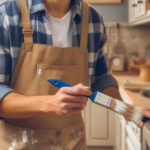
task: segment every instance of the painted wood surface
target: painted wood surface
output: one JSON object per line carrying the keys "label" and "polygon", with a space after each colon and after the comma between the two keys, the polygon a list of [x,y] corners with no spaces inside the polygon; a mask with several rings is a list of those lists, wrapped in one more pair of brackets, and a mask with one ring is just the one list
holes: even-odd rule
{"label": "painted wood surface", "polygon": [[107,147],[113,147],[115,143],[115,137],[114,139],[115,130],[114,132],[115,126],[115,116],[114,112],[111,111],[101,106],[97,105],[93,103],[89,100],[87,105],[83,113],[82,113],[84,117],[83,116],[84,120],[86,129],[87,142],[87,146]]}

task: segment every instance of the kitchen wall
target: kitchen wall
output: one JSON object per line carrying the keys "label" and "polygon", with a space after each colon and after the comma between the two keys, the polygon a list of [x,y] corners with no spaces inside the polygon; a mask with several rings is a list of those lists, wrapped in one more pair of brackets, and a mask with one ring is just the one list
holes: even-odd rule
{"label": "kitchen wall", "polygon": [[146,57],[146,48],[149,43],[150,45],[150,26],[133,26],[135,27],[128,26],[123,24],[125,23],[119,23],[122,24],[118,29],[116,26],[111,26],[111,23],[106,23],[107,34],[108,40],[107,38],[107,43],[105,46],[105,52],[108,54],[117,53],[121,53],[125,54],[126,59],[126,63],[130,58],[130,54],[134,52],[138,53],[140,57]]}
{"label": "kitchen wall", "polygon": [[128,20],[128,0],[122,0],[122,4],[103,5],[104,4],[100,5],[91,5],[102,15],[105,22],[127,22]]}
{"label": "kitchen wall", "polygon": [[[125,64],[127,65],[131,57],[131,53],[136,53],[141,57],[146,57],[146,48],[149,43],[150,45],[150,26],[134,26],[132,27],[127,25],[128,19],[128,4],[129,0],[122,0],[122,4],[108,5],[92,5],[103,17],[104,21],[106,25],[108,39],[104,49],[108,56],[108,62],[111,55],[113,53],[121,53],[125,54]],[[118,28],[117,29],[116,23],[120,23],[120,27]]]}

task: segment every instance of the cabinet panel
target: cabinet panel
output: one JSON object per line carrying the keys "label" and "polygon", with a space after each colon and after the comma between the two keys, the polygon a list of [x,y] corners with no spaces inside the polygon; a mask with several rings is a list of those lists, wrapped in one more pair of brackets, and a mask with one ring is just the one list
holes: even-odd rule
{"label": "cabinet panel", "polygon": [[126,131],[128,135],[128,137],[130,140],[132,144],[136,150],[141,150],[141,144],[137,139],[137,138],[134,134],[132,129],[131,129],[129,125],[126,126]]}
{"label": "cabinet panel", "polygon": [[150,22],[150,12],[149,8],[150,4],[149,0],[128,0],[129,2],[129,25],[134,25],[149,24]]}
{"label": "cabinet panel", "polygon": [[[137,127],[138,126],[131,122],[128,122],[128,124],[130,128],[131,129],[133,134],[134,134],[134,138],[135,136],[139,143],[140,142],[142,141],[141,134],[142,136],[142,129]],[[129,100],[127,96],[126,96],[122,90],[121,88],[120,90],[120,94],[124,102],[128,103],[132,105],[131,101]]]}
{"label": "cabinet panel", "polygon": [[132,131],[132,132],[139,142],[140,142],[142,141],[142,137],[141,139],[142,135],[142,129],[137,127],[137,125],[133,124],[135,123],[130,122],[128,123]]}
{"label": "cabinet panel", "polygon": [[114,112],[111,111],[99,105],[93,103],[89,100],[85,110],[86,111],[85,116],[85,122],[87,138],[87,145],[90,146],[114,146],[115,139],[114,138],[115,130],[114,132],[115,126],[115,117]]}
{"label": "cabinet panel", "polygon": [[126,148],[127,146],[126,150],[136,150],[132,144],[132,143],[128,137],[126,139]]}
{"label": "cabinet panel", "polygon": [[138,6],[133,8],[135,8],[135,15],[136,19],[138,17],[140,17],[146,14],[146,0],[134,0],[137,2],[135,2],[137,5]]}
{"label": "cabinet panel", "polygon": [[145,127],[143,127],[143,138],[142,149],[145,150],[150,150],[150,131]]}
{"label": "cabinet panel", "polygon": [[108,122],[109,117],[109,113],[108,109],[105,108],[95,104],[96,105],[92,104],[94,105],[91,105],[91,114],[90,119],[91,117],[91,138],[94,139],[107,139],[108,137],[108,132],[109,128],[108,130],[109,120]]}
{"label": "cabinet panel", "polygon": [[[141,145],[142,138],[141,140],[142,133],[142,129],[138,128],[134,123],[126,121],[123,116],[118,115],[119,120],[120,124],[120,130],[121,128],[120,132],[122,133],[118,133],[116,134],[120,134],[120,139],[121,137],[120,144],[118,144],[118,148],[119,146],[120,148],[114,150],[141,150],[142,146]],[[123,100],[124,101],[131,104],[133,103],[129,100],[129,98],[120,87],[120,94]],[[117,124],[119,124],[118,122]],[[145,150],[144,148],[143,150]]]}
{"label": "cabinet panel", "polygon": [[121,150],[126,150],[125,139],[126,141],[126,123],[124,118],[122,117],[121,121],[120,119],[121,127]]}
{"label": "cabinet panel", "polygon": [[135,20],[135,16],[137,9],[136,10],[137,5],[136,0],[129,0],[129,20],[130,22]]}
{"label": "cabinet panel", "polygon": [[115,150],[121,150],[121,125],[119,115],[116,114],[115,121]]}
{"label": "cabinet panel", "polygon": [[121,115],[116,114],[116,129],[115,127],[116,131],[116,137],[115,146],[115,150],[126,150],[127,149],[126,144],[126,122],[124,118],[125,117],[119,116]]}

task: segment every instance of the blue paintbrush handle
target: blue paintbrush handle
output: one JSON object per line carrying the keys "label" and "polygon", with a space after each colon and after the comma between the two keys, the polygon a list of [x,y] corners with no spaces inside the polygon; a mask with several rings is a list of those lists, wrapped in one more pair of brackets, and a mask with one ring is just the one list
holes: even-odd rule
{"label": "blue paintbrush handle", "polygon": [[[53,85],[60,88],[65,87],[74,87],[69,84],[61,80],[57,79],[49,79],[46,81],[48,81]],[[87,98],[90,98],[92,101],[93,103],[98,92],[96,92],[94,93],[90,96]]]}
{"label": "blue paintbrush handle", "polygon": [[57,79],[48,79],[49,82],[53,85],[60,88],[65,87],[74,87],[69,84],[61,80]]}

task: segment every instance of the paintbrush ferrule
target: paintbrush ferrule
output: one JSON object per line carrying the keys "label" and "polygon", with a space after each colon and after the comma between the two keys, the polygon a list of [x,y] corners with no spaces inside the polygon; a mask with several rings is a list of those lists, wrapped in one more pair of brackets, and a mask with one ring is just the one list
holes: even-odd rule
{"label": "paintbrush ferrule", "polygon": [[97,94],[94,100],[94,102],[98,103],[99,104],[104,106],[109,107],[112,99],[112,97],[111,97],[99,92],[97,92]]}

